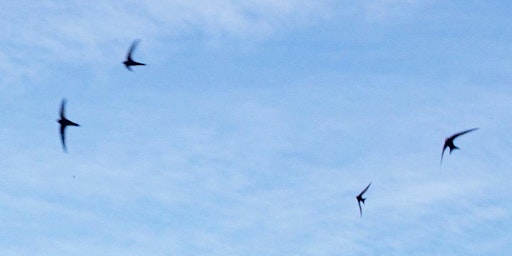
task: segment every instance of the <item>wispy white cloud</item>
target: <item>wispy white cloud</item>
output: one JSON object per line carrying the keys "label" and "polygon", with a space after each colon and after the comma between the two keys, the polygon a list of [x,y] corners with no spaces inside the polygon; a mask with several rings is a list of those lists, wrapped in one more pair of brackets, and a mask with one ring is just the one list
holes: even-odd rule
{"label": "wispy white cloud", "polygon": [[[106,135],[73,133],[73,152],[62,157],[57,140],[55,151],[48,151],[47,144],[21,150],[18,154],[2,160],[3,169],[17,171],[6,173],[3,178],[4,196],[0,198],[11,214],[5,216],[7,223],[22,226],[26,216],[12,216],[13,211],[30,212],[40,208],[43,214],[33,222],[38,227],[28,227],[35,235],[19,239],[47,253],[67,252],[74,255],[132,253],[194,253],[214,255],[279,255],[283,253],[307,255],[335,255],[341,250],[348,255],[436,251],[442,253],[455,246],[469,253],[468,240],[484,226],[492,226],[497,235],[482,239],[487,252],[493,252],[492,244],[505,248],[506,238],[493,240],[504,233],[495,225],[508,221],[507,205],[490,205],[493,195],[482,191],[505,192],[493,187],[502,182],[480,168],[502,166],[471,157],[481,139],[477,133],[465,138],[466,146],[440,168],[438,162],[443,137],[436,137],[437,132],[428,131],[423,134],[401,132],[391,133],[397,127],[385,121],[406,119],[410,130],[421,130],[423,126],[440,128],[438,112],[418,111],[428,107],[421,104],[402,109],[403,98],[416,90],[403,85],[394,88],[403,93],[384,95],[377,84],[355,90],[333,85],[329,88],[307,85],[283,98],[279,88],[246,88],[214,94],[196,91],[174,95],[155,93],[152,103],[110,110],[108,119],[98,118],[94,125],[111,128],[119,133]],[[360,220],[355,196],[369,181],[373,182]],[[169,116],[169,109],[176,115],[188,117],[160,126],[147,127],[147,123],[159,123],[160,116]],[[367,110],[353,112],[339,108],[339,102],[360,110],[368,103],[360,98],[381,100],[379,106],[366,106]],[[488,111],[501,113],[509,105],[491,103],[483,106]],[[18,244],[2,252],[20,255],[32,255]],[[181,108],[178,98],[184,96],[195,103],[195,108]],[[359,127],[378,127],[385,132],[361,133]],[[495,168],[494,173],[507,177],[506,168]],[[458,105],[471,99],[461,97],[449,102]],[[435,89],[423,88],[423,92],[433,97],[437,94]],[[357,129],[349,129],[346,123],[362,123]],[[415,150],[400,141],[414,140]],[[412,109],[414,114],[421,122],[409,121]],[[123,124],[107,124],[113,116]],[[95,129],[91,123],[80,128],[90,131]],[[94,142],[84,141],[91,136],[95,136]],[[436,245],[446,249],[428,248]],[[125,123],[130,129],[120,129]],[[126,111],[136,112],[131,117]],[[395,111],[384,110],[381,105]],[[93,105],[89,111],[97,110]]]}
{"label": "wispy white cloud", "polygon": [[84,67],[90,67],[110,61],[109,54],[115,51],[117,58],[122,58],[130,42],[135,38],[146,39],[144,43],[151,45],[165,45],[170,39],[198,35],[206,41],[217,41],[223,38],[241,39],[251,41],[260,40],[287,27],[287,24],[307,24],[324,16],[333,4],[329,1],[314,2],[304,1],[243,1],[220,0],[218,1],[167,1],[157,4],[133,1],[120,3],[112,1],[75,3],[47,2],[43,4],[25,1],[4,5],[1,12],[0,27],[3,32],[1,38],[2,55],[1,76],[4,84],[21,84],[24,78],[32,83],[38,77],[45,77],[51,67],[57,67],[61,65],[76,65]]}

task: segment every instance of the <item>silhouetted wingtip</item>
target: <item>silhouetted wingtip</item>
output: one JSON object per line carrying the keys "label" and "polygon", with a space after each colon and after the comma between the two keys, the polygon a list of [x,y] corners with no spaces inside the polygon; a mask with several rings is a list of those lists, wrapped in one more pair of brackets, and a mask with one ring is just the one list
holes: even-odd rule
{"label": "silhouetted wingtip", "polygon": [[[371,181],[366,187],[360,194],[362,196],[365,192],[366,194],[366,192],[369,188],[372,183]],[[364,200],[363,201],[364,203]]]}

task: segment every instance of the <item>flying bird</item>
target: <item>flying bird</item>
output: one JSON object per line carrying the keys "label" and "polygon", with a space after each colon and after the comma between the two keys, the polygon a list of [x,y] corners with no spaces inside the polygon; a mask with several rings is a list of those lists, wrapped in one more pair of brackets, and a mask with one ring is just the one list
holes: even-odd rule
{"label": "flying bird", "polygon": [[137,62],[132,59],[132,54],[134,50],[140,41],[141,40],[134,40],[128,52],[126,59],[123,63],[126,67],[128,70],[132,71],[131,66],[136,66],[145,65],[147,64]]}
{"label": "flying bird", "polygon": [[460,149],[458,147],[454,145],[454,140],[458,137],[462,135],[473,131],[479,129],[477,128],[473,128],[455,134],[445,139],[444,145],[442,151],[441,160],[440,164],[442,164],[443,157],[445,152],[446,148],[449,148],[449,152],[451,155],[452,150],[456,149]]}
{"label": "flying bird", "polygon": [[61,103],[60,114],[60,119],[56,121],[60,124],[60,135],[63,148],[64,152],[68,153],[67,152],[67,150],[65,140],[65,130],[67,126],[78,126],[80,125],[69,120],[65,117],[65,109],[66,99],[63,99]]}
{"label": "flying bird", "polygon": [[367,191],[371,184],[371,181],[367,186],[360,194],[356,196],[356,200],[357,199],[360,212],[361,219],[362,217],[362,212],[361,203],[362,201],[363,205],[366,199],[362,197],[365,192]]}

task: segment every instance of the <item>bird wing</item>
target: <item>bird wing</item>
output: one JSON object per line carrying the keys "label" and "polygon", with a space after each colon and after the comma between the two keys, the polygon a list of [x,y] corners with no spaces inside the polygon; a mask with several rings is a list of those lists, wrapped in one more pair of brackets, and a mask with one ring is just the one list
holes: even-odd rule
{"label": "bird wing", "polygon": [[62,99],[60,111],[60,115],[61,119],[63,119],[65,115],[65,109],[66,99]]}
{"label": "bird wing", "polygon": [[65,142],[65,127],[66,126],[62,125],[60,127],[60,133],[61,141],[63,148],[64,151],[67,152],[67,150]]}
{"label": "bird wing", "polygon": [[367,186],[359,195],[360,196],[361,196],[367,191],[371,184],[371,181]]}
{"label": "bird wing", "polygon": [[141,40],[137,39],[135,40],[134,40],[128,52],[127,57],[128,60],[132,60],[131,55],[132,57],[132,53],[140,41]]}
{"label": "bird wing", "polygon": [[448,138],[453,140],[459,136],[460,136],[467,133],[471,132],[478,129],[479,128],[471,128],[473,129],[469,129],[455,134],[450,137],[451,138]]}
{"label": "bird wing", "polygon": [[448,146],[446,142],[445,143],[442,150],[441,159],[440,164],[442,164],[442,162],[444,154],[445,151]]}
{"label": "bird wing", "polygon": [[360,213],[361,218],[362,216],[362,210],[361,205],[361,201],[358,200],[358,204]]}

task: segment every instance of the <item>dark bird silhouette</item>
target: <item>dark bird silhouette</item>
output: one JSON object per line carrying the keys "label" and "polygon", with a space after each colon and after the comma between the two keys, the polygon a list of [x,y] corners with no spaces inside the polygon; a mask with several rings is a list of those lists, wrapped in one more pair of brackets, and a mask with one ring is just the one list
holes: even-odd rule
{"label": "dark bird silhouette", "polygon": [[362,217],[362,212],[361,203],[362,201],[363,205],[366,199],[362,197],[365,192],[367,191],[371,184],[371,181],[367,186],[360,194],[356,196],[356,200],[357,199],[360,212],[361,219]]}
{"label": "dark bird silhouette", "polygon": [[60,114],[60,119],[56,121],[60,124],[60,135],[63,148],[64,152],[68,153],[67,152],[67,150],[65,140],[65,130],[67,126],[78,126],[80,125],[69,120],[65,117],[65,109],[66,99],[63,99],[61,103]]}
{"label": "dark bird silhouette", "polygon": [[449,148],[449,152],[451,155],[452,150],[456,149],[460,149],[458,147],[454,145],[454,140],[458,137],[462,135],[473,131],[479,129],[477,128],[473,128],[468,130],[467,130],[454,134],[451,136],[445,139],[444,145],[442,151],[441,160],[440,164],[442,164],[443,157],[445,152],[446,148]]}
{"label": "dark bird silhouette", "polygon": [[126,67],[128,70],[133,71],[131,68],[131,66],[136,66],[145,65],[147,64],[137,62],[132,59],[132,54],[134,50],[140,41],[141,40],[134,40],[128,52],[126,59],[123,63]]}

